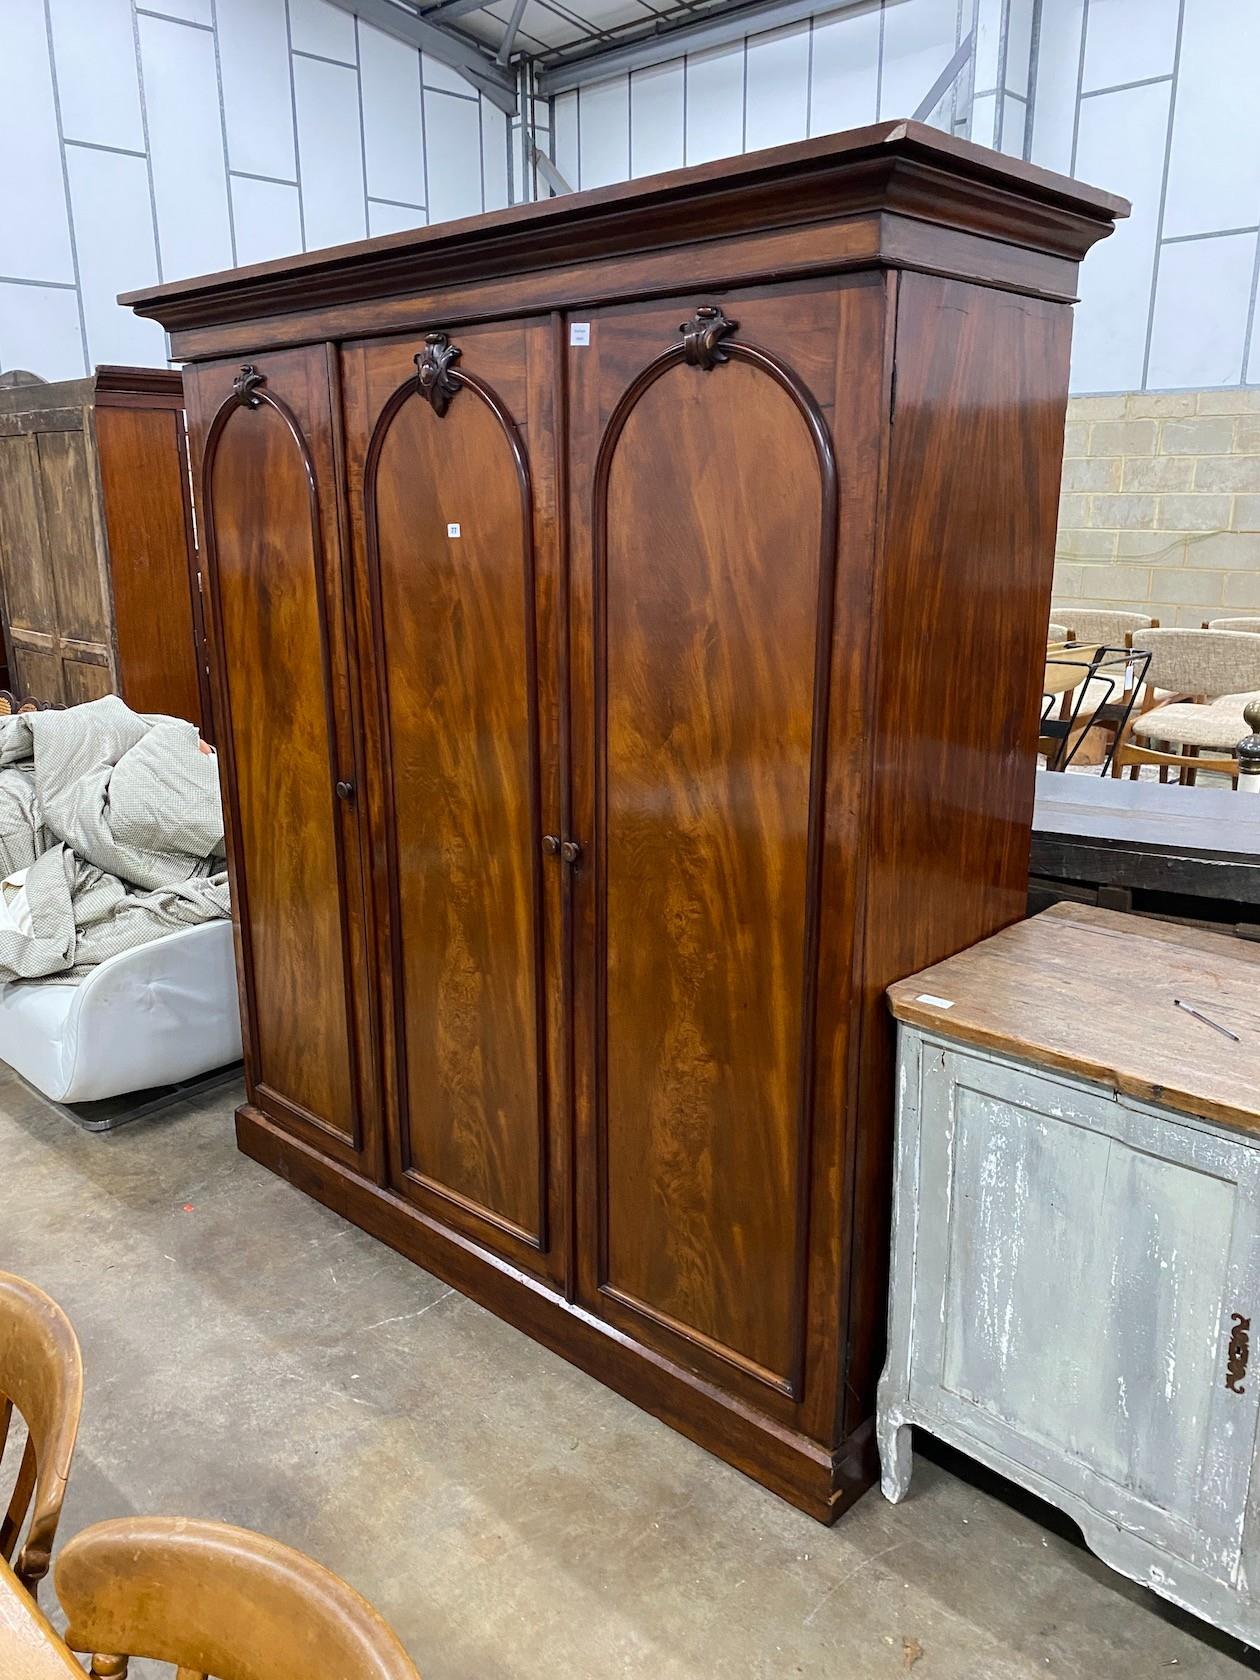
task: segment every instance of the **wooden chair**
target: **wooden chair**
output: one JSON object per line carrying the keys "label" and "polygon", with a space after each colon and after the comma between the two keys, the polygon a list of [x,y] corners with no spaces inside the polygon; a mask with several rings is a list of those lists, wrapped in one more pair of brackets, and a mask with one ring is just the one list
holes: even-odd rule
{"label": "wooden chair", "polygon": [[90,1674],[101,1680],[125,1680],[130,1657],[147,1658],[178,1667],[177,1680],[360,1680],[420,1680],[417,1671],[396,1636],[376,1610],[342,1580],[306,1556],[269,1538],[214,1522],[164,1517],[136,1517],[98,1523],[62,1546],[55,1570],[56,1591],[68,1619],[66,1641],[71,1649],[91,1655]]}
{"label": "wooden chair", "polygon": [[81,1354],[73,1328],[61,1309],[42,1290],[25,1280],[0,1271],[0,1456],[4,1448],[15,1409],[27,1427],[27,1438],[6,1514],[0,1524],[0,1557],[10,1563],[29,1511],[30,1522],[13,1571],[33,1597],[47,1570],[61,1511],[78,1429],[83,1393]]}
{"label": "wooden chair", "polygon": [[1159,766],[1161,782],[1175,769],[1178,781],[1192,786],[1200,769],[1229,777],[1236,788],[1239,768],[1234,748],[1248,732],[1243,709],[1260,688],[1260,634],[1230,630],[1152,629],[1133,633],[1133,647],[1151,652],[1150,681],[1141,709],[1131,717],[1118,740],[1112,762],[1112,776],[1120,776],[1126,768],[1136,780],[1143,765]]}

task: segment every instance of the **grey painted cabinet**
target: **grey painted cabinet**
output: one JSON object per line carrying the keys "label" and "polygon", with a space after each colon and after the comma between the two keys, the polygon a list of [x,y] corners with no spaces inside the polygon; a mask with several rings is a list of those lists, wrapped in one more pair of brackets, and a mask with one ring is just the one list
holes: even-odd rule
{"label": "grey painted cabinet", "polygon": [[1260,1641],[1260,1513],[1252,1486],[1260,1378],[1246,1375],[1252,1319],[1260,1305],[1260,1152],[1255,1136],[1164,1109],[1069,1074],[1048,1071],[905,1024],[900,1027],[900,1069],[889,1356],[880,1389],[878,1424],[884,1492],[898,1502],[911,1482],[910,1424],[922,1426],[1069,1513],[1094,1551],[1116,1569],[1249,1641]]}

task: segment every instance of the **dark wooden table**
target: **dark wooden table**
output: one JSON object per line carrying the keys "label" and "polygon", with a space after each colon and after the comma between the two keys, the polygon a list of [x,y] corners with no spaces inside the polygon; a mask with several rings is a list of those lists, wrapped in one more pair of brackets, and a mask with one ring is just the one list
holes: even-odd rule
{"label": "dark wooden table", "polygon": [[1227,788],[1191,787],[1106,777],[1038,772],[1031,852],[1029,908],[1031,914],[1061,900],[1083,902],[1204,922],[1234,924],[1239,931],[1260,938],[1260,800]]}

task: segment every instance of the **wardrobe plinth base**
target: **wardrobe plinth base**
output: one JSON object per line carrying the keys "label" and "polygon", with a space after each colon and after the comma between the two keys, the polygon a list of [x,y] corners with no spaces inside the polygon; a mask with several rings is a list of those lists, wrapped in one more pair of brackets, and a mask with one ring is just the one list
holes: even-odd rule
{"label": "wardrobe plinth base", "polygon": [[833,1451],[744,1405],[693,1373],[638,1344],[581,1307],[565,1301],[539,1282],[438,1224],[389,1190],[364,1180],[289,1135],[249,1103],[236,1110],[236,1136],[242,1152],[643,1409],[821,1522],[832,1522],[879,1478],[872,1416]]}

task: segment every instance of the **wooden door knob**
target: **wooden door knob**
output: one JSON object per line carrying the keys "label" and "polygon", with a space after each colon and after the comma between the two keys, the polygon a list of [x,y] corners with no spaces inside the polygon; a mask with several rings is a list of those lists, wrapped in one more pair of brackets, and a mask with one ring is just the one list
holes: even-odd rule
{"label": "wooden door knob", "polygon": [[542,839],[543,850],[548,855],[559,855],[561,848],[561,842],[559,836],[552,834],[545,834]]}
{"label": "wooden door knob", "polygon": [[355,793],[355,786],[352,781],[340,780],[335,783],[335,791],[338,798],[345,802],[349,802],[353,800]]}
{"label": "wooden door knob", "polygon": [[580,862],[582,855],[582,849],[580,844],[574,840],[570,839],[563,841],[560,847],[560,855],[565,862],[574,865]]}

